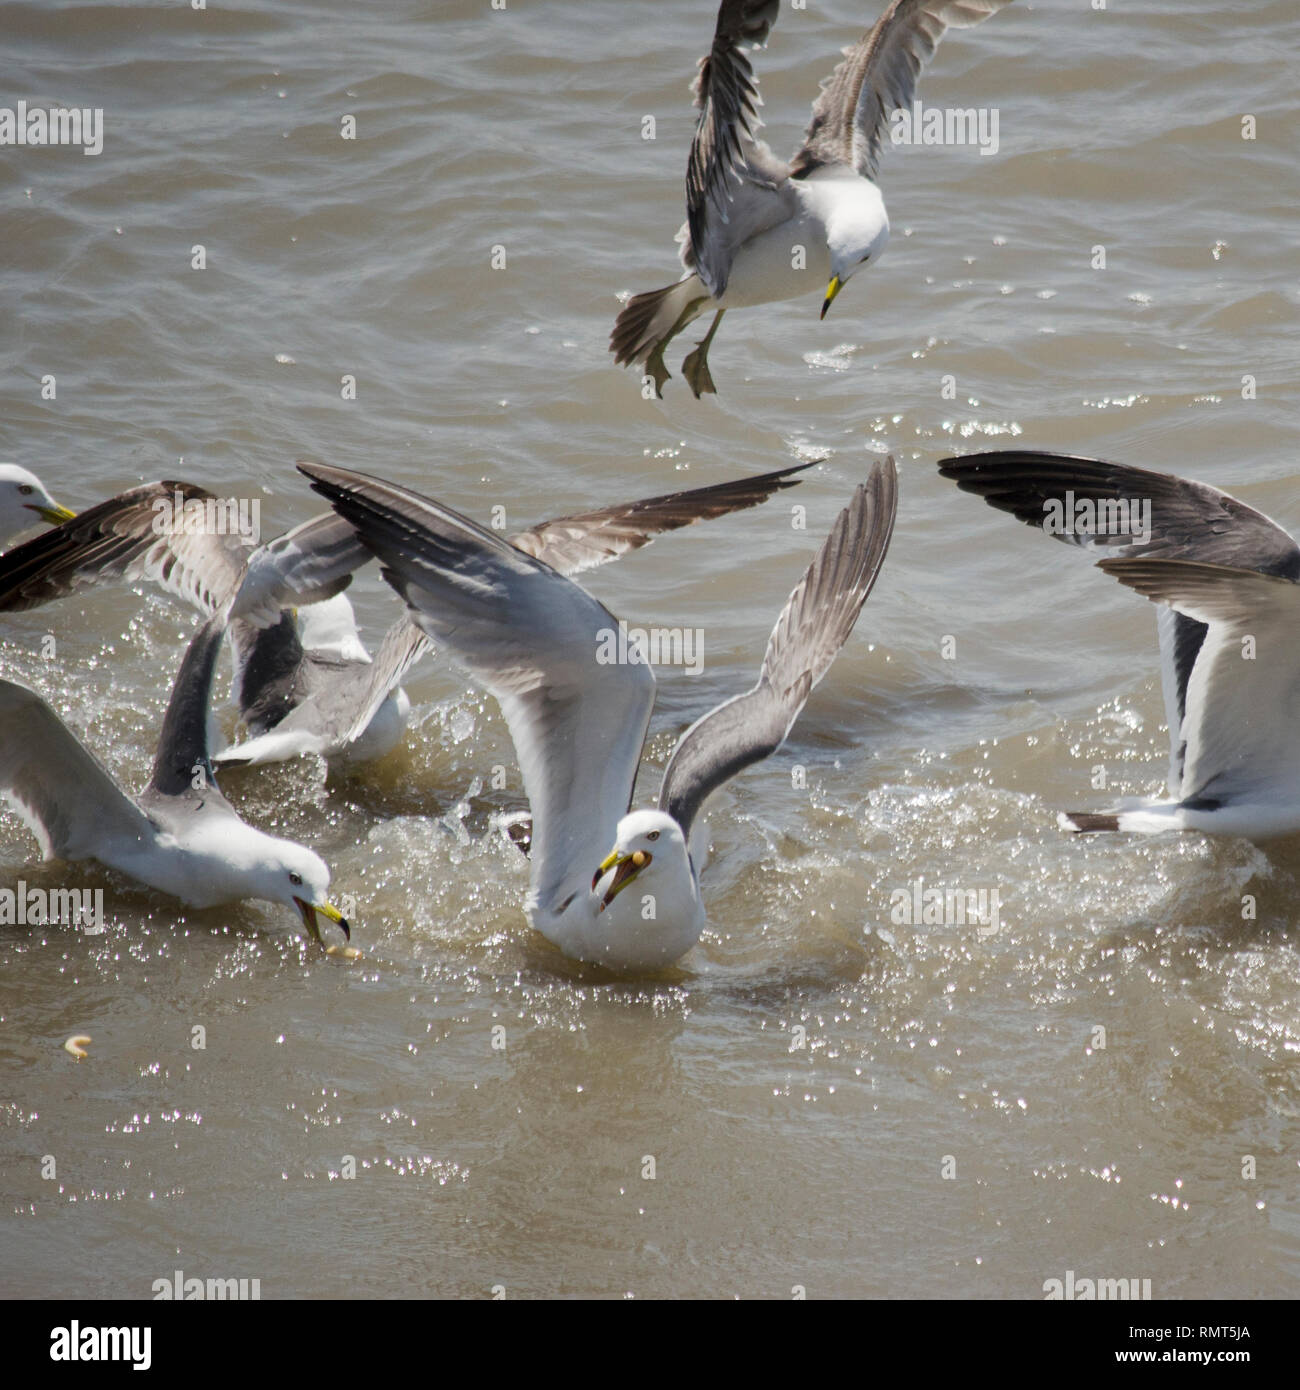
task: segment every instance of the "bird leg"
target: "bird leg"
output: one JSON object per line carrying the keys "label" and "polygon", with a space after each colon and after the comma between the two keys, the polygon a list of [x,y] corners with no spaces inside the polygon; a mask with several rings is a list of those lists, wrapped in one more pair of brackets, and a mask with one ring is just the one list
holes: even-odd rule
{"label": "bird leg", "polygon": [[667,368],[664,359],[664,348],[672,334],[670,333],[653,347],[646,359],[645,363],[644,374],[653,377],[656,395],[659,399],[663,398],[662,388],[665,382],[671,378],[671,374]]}
{"label": "bird leg", "polygon": [[700,315],[702,306],[709,302],[708,296],[702,296],[691,301],[682,311],[672,326],[655,344],[647,356],[645,363],[645,374],[653,377],[657,397],[662,399],[662,385],[672,377],[664,361],[664,351],[669,342],[681,332],[691,322]]}
{"label": "bird leg", "polygon": [[707,352],[726,310],[721,309],[716,312],[711,326],[705,336],[683,362],[682,367],[683,375],[698,400],[705,393],[716,394],[716,389],[707,365]]}

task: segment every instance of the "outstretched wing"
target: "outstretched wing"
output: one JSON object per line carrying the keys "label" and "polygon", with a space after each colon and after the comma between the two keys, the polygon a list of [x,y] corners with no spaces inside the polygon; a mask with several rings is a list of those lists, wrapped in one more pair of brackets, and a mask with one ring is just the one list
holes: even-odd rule
{"label": "outstretched wing", "polygon": [[307,521],[256,548],[247,556],[247,564],[231,614],[232,620],[249,619],[259,626],[267,626],[276,622],[282,609],[316,604],[340,594],[350,583],[353,572],[371,558],[346,522],[330,511]]}
{"label": "outstretched wing", "polygon": [[[1008,450],[940,460],[940,473],[996,508],[1067,543],[1112,556],[1191,560],[1300,580],[1300,549],[1288,534],[1260,512],[1207,484],[1109,461],[1028,450]],[[1169,790],[1176,795],[1184,777],[1184,742],[1180,732],[1186,712],[1187,686],[1207,631],[1204,624],[1175,608],[1164,607],[1157,613],[1163,687],[1170,738]]]}
{"label": "outstretched wing", "polygon": [[894,0],[858,45],[845,50],[846,57],[823,84],[802,144],[792,163],[793,177],[802,177],[821,165],[847,164],[869,179],[875,177],[884,129],[892,110],[911,105],[922,68],[931,57],[948,28],[970,28],[1004,7],[1011,0]]}
{"label": "outstretched wing", "polygon": [[120,847],[121,852],[149,844],[156,828],[44,700],[31,689],[14,682],[0,680],[0,793],[38,838],[44,858],[79,859],[102,856],[107,847]]}
{"label": "outstretched wing", "polygon": [[165,480],[133,488],[92,507],[0,556],[0,612],[33,608],[104,580],[151,581],[209,615],[236,589],[255,543],[237,532],[216,535],[211,529],[187,531],[184,520],[186,505],[218,501],[210,491],[191,483]]}
{"label": "outstretched wing", "polygon": [[757,683],[751,690],[716,707],[685,731],[671,755],[660,791],[659,806],[677,821],[689,840],[691,824],[710,793],[740,771],[778,750],[814,688],[824,675],[851,632],[887,552],[897,510],[897,472],[892,458],[875,464],[867,483],[859,486],[784,607],[771,634]]}
{"label": "outstretched wing", "polygon": [[813,464],[805,463],[725,483],[687,490],[553,519],[509,538],[512,545],[566,575],[573,575],[605,563],[651,542],[657,535],[761,503],[777,491],[797,485],[797,475]]}
{"label": "outstretched wing", "polygon": [[790,211],[789,199],[779,193],[791,170],[755,135],[759,127],[757,83],[745,49],[764,45],[779,12],[779,0],[724,0],[719,8],[711,52],[701,60],[693,91],[699,114],[689,155],[686,182],[688,245],[683,254],[687,264],[694,267],[715,299],[724,293],[736,247],[758,232],[785,219]]}
{"label": "outstretched wing", "polygon": [[654,697],[655,681],[649,666],[601,661],[617,631],[617,620],[575,583],[449,508],[402,487],[344,469],[298,465],[381,561],[384,576],[407,604],[411,620],[438,643],[498,699],[513,738],[533,816],[529,911],[560,912],[575,893],[589,890],[591,870],[604,857],[617,822],[627,811]]}

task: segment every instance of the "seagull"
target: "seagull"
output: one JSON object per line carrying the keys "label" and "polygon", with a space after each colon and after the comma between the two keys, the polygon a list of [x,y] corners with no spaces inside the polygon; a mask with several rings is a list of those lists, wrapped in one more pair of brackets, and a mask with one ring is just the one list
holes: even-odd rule
{"label": "seagull", "polygon": [[802,144],[787,163],[757,137],[759,94],[746,49],[764,46],[779,11],[779,0],[722,0],[710,53],[702,60],[692,89],[699,112],[686,175],[687,222],[677,234],[685,275],[675,284],[630,298],[617,317],[609,346],[618,365],[643,364],[659,395],[670,375],[663,361],[666,344],[706,310],[715,312],[710,329],[683,363],[683,373],[696,398],[715,391],[706,355],[727,309],[792,299],[808,293],[810,275],[827,284],[821,318],[854,273],[880,256],[889,240],[889,222],[875,177],[885,128],[894,110],[911,106],[919,74],[949,27],[970,28],[1004,7],[1011,0],[895,0],[822,85]]}
{"label": "seagull", "polygon": [[615,617],[576,583],[442,504],[402,487],[359,473],[313,465],[299,466],[380,560],[384,577],[406,603],[411,619],[453,655],[499,702],[515,745],[533,818],[530,888],[524,907],[529,922],[568,956],[621,971],[656,970],[680,958],[699,938],[706,923],[698,876],[688,843],[694,819],[710,793],[737,773],[775,752],[850,633],[885,557],[896,513],[896,470],[892,458],[876,465],[837,520],[776,622],[755,686],[704,715],[681,736],[665,770],[657,809],[628,812],[657,685],[649,664],[601,660]]}
{"label": "seagull", "polygon": [[1300,831],[1300,645],[1300,547],[1280,526],[1259,512],[1210,485],[1132,466],[1080,457],[1013,449],[941,460],[940,473],[971,493],[1062,540],[1106,556],[1096,567],[1158,604],[1157,625],[1170,748],[1166,797],[1142,798],[1102,812],[1070,812],[1059,817],[1062,828],[1083,832],[1194,830],[1263,840]]}
{"label": "seagull", "polygon": [[250,531],[204,519],[206,506],[221,507],[228,501],[195,484],[178,480],[162,480],[131,487],[0,556],[0,612],[34,608],[105,580],[148,581],[191,604],[206,620],[229,603],[229,631],[235,666],[234,692],[243,722],[256,735],[271,731],[293,714],[309,727],[315,704],[349,678],[358,705],[340,743],[356,742],[368,756],[381,756],[400,736],[405,720],[395,712],[406,695],[394,687],[428,644],[406,623],[406,641],[385,646],[383,667],[375,665],[361,642],[349,602],[343,592],[356,568],[371,559],[346,525],[328,511],[261,545]]}
{"label": "seagull", "polygon": [[95,860],[198,909],[250,899],[294,905],[311,935],[320,942],[319,916],[332,921],[349,937],[351,928],[341,912],[327,900],[330,872],[319,856],[301,844],[272,836],[243,822],[218,789],[208,747],[207,712],[215,665],[229,615],[229,604],[204,623],[186,649],[165,714],[150,782],[137,799],[132,799],[38,693],[16,681],[0,680],[0,794],[35,834],[45,859]]}
{"label": "seagull", "polygon": [[[356,568],[373,558],[345,521],[328,511],[262,546],[239,531],[155,526],[161,503],[176,517],[191,505],[219,499],[194,484],[163,480],[129,490],[0,558],[0,612],[34,607],[105,579],[151,580],[208,616],[238,590],[229,630],[235,658],[235,697],[250,737],[213,755],[218,767],[262,764],[314,753],[346,768],[381,757],[397,745],[409,720],[410,700],[399,682],[431,646],[426,634],[404,616],[390,627],[373,658],[362,643],[351,604],[343,592]],[[809,462],[746,478],[557,517],[511,537],[511,544],[568,575],[584,571],[648,544],[658,534],[755,505],[797,482]]]}
{"label": "seagull", "polygon": [[52,526],[73,518],[74,513],[55,502],[37,476],[21,466],[3,462],[0,466],[0,546],[31,529],[38,518]]}

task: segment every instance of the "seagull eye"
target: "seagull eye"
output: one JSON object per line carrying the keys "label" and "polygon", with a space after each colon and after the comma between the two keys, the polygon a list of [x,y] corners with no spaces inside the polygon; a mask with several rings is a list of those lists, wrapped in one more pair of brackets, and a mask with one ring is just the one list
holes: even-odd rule
{"label": "seagull eye", "polygon": [[18,489],[21,495],[27,496],[33,494],[34,490],[33,485],[21,484]]}
{"label": "seagull eye", "polygon": [[652,842],[657,841],[660,837],[660,832],[656,830],[657,831],[651,832],[647,835],[647,840]]}
{"label": "seagull eye", "polygon": [[290,871],[289,876],[291,883],[296,886],[301,886],[303,882],[302,876],[295,871]]}

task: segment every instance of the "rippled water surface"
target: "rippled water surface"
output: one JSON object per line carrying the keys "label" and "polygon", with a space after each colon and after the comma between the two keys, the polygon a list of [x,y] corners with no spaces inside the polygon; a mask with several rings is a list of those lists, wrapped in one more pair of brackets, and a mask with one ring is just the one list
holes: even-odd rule
{"label": "rippled water surface", "polygon": [[[697,403],[678,377],[654,403],[605,351],[618,295],[671,280],[692,114],[686,87],[714,17],[701,0],[211,5],[39,3],[3,9],[3,101],[104,107],[105,151],[0,150],[0,456],[31,466],[74,508],[145,479],[178,476],[260,501],[267,535],[319,510],[291,468],[304,455],[393,477],[485,519],[499,506],[516,522],[825,456],[795,495],[664,540],[585,581],[620,617],[705,630],[704,673],[665,669],[640,794],[650,799],[675,736],[712,703],[750,684],[778,608],[870,459],[892,451],[901,469],[901,512],[890,556],[854,636],[779,755],[730,782],[710,808],[709,932],[677,970],[629,983],[568,962],[522,921],[526,863],[487,823],[522,794],[497,707],[437,660],[407,682],[418,713],[400,749],[351,779],[307,763],[228,774],[222,785],[249,820],[317,847],[355,907],[356,963],[322,957],[270,906],[193,912],[87,865],[38,864],[36,842],[10,812],[0,817],[0,884],[105,886],[107,932],[0,927],[0,1293],[144,1296],[170,1275],[260,1278],[262,1295],[583,1295],[1040,1297],[1047,1278],[1150,1277],[1155,1297],[1294,1295],[1300,1285],[1300,965],[1296,951],[1298,847],[1172,836],[1070,839],[1055,828],[1057,809],[1097,806],[1096,764],[1121,793],[1159,790],[1166,745],[1149,606],[936,476],[943,454],[1018,444],[1096,454],[1212,481],[1298,531],[1296,337],[1294,6],[1283,0],[1227,6],[1020,4],[943,44],[920,90],[927,104],[999,108],[1000,149],[888,148],[880,175],[894,230],[889,252],[818,321],[816,298],[729,315],[710,355],[720,395]],[[40,688],[128,787],[141,786],[191,616],[157,595],[108,590],[4,620],[4,673]],[[783,14],[759,67],[771,143],[793,148],[818,80],[877,10],[876,0],[812,0]],[[916,881],[999,893],[998,931],[893,922],[890,895]],[[396,609],[373,569],[353,587],[368,632],[381,633]],[[78,1031],[95,1039],[79,1065],[60,1046]]]}

